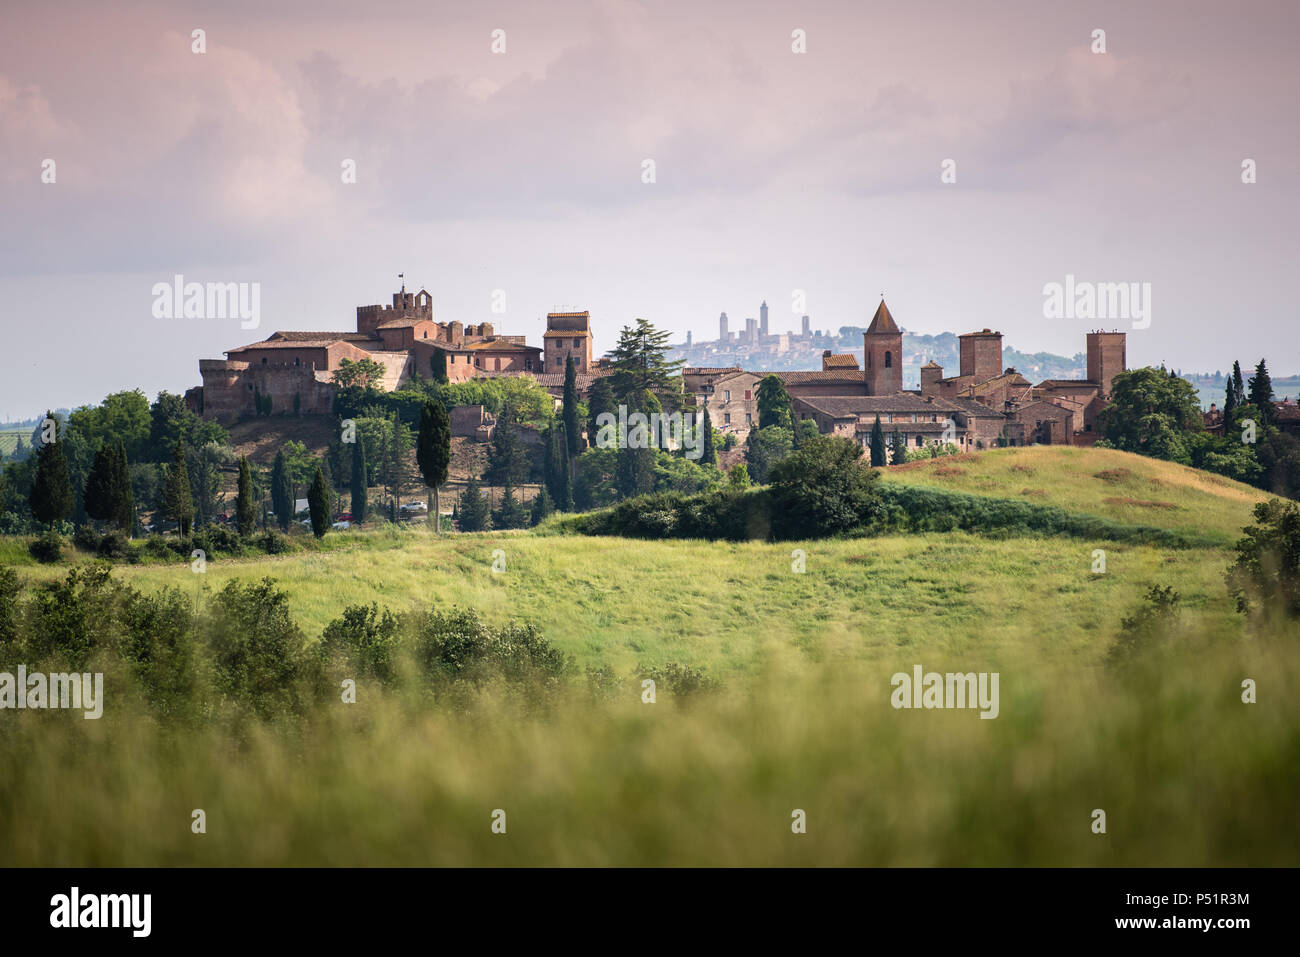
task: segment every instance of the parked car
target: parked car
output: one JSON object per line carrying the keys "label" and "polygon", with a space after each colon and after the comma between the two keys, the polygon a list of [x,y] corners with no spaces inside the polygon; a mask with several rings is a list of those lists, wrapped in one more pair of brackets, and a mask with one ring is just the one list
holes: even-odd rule
{"label": "parked car", "polygon": [[428,509],[427,503],[423,501],[413,501],[400,506],[400,511],[413,512],[426,512]]}
{"label": "parked car", "polygon": [[341,520],[334,523],[331,527],[337,530],[342,530],[350,528],[350,522],[345,520]]}

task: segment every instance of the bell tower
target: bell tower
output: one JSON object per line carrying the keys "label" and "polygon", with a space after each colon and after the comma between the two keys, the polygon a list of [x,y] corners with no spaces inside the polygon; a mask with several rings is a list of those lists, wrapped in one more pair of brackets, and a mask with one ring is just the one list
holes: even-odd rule
{"label": "bell tower", "polygon": [[868,395],[891,395],[902,391],[902,333],[892,317],[882,297],[881,301],[870,325],[864,335],[864,374]]}

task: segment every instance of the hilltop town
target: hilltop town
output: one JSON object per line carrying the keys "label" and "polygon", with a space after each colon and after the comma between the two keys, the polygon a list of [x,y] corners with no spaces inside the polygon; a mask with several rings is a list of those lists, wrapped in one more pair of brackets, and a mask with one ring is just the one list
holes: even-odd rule
{"label": "hilltop town", "polygon": [[[852,353],[823,349],[817,367],[767,373],[735,365],[687,366],[682,371],[684,389],[699,410],[708,410],[713,426],[742,442],[758,421],[758,384],[766,374],[776,375],[789,393],[795,418],[814,422],[821,433],[849,436],[865,446],[877,418],[912,449],[939,442],[966,451],[1030,444],[1092,444],[1097,439],[1096,417],[1108,400],[1112,379],[1127,368],[1125,333],[1096,331],[1086,335],[1086,378],[1032,381],[1013,367],[1003,367],[1002,333],[985,328],[959,336],[959,365],[952,376],[931,359],[920,370],[920,389],[903,388],[903,332],[882,298],[863,336],[863,363]],[[528,344],[524,336],[499,334],[491,323],[442,322],[434,318],[431,293],[424,289],[409,293],[403,285],[388,305],[358,305],[354,331],[277,331],[265,339],[229,349],[224,359],[200,359],[201,384],[185,394],[190,408],[204,417],[227,423],[258,413],[258,402],[304,414],[332,412],[339,368],[368,358],[383,369],[377,387],[388,392],[440,370],[452,383],[506,376],[530,378],[559,399],[567,361],[572,356],[580,397],[587,398],[595,381],[613,371],[609,360],[595,358],[592,318],[588,311],[549,312],[541,347]],[[768,306],[763,302],[758,320],[747,320],[743,337],[751,344],[788,352],[788,337],[768,334]],[[729,342],[743,334],[729,332],[725,312],[720,319],[720,336]],[[816,341],[809,319],[805,316],[802,343]]]}

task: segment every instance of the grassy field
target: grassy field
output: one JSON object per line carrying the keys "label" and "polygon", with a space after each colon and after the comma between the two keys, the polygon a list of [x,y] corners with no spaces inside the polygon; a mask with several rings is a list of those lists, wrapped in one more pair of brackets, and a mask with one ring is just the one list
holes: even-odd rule
{"label": "grassy field", "polygon": [[[493,623],[527,618],[582,668],[692,665],[721,680],[720,691],[644,704],[635,680],[609,700],[589,699],[580,673],[555,708],[539,716],[489,688],[468,717],[362,682],[357,705],[336,704],[293,727],[265,726],[237,739],[221,727],[175,731],[124,705],[93,722],[65,712],[1,713],[0,864],[405,864],[1196,865],[1294,864],[1300,849],[1293,811],[1300,799],[1300,665],[1296,633],[1253,629],[1231,607],[1222,578],[1231,551],[1217,547],[1170,550],[1070,540],[938,534],[799,543],[642,542],[542,531],[433,537],[429,532],[340,534],[333,550],[211,564],[198,576],[186,564],[119,567],[113,574],[146,590],[173,585],[196,599],[228,582],[272,576],[290,593],[292,612],[312,638],[349,603],[374,601],[397,610],[416,602],[474,607]],[[1228,540],[1247,523],[1256,492],[1184,469],[1102,450],[1023,449],[891,471],[888,481],[913,481],[993,494],[996,480],[1042,491],[1041,501],[1129,521],[1220,529]],[[894,710],[889,677],[918,663],[927,670],[1000,673],[1000,715],[983,721],[975,711]],[[1120,669],[1104,663],[1121,625],[1153,583],[1181,593],[1179,625],[1165,646]],[[1239,700],[1244,678],[1259,681],[1259,704]],[[207,811],[208,834],[190,833],[191,809]],[[66,569],[23,566],[29,581],[66,573]],[[1161,500],[1173,509],[1107,502],[1120,497]],[[491,833],[491,813],[507,811],[507,835]],[[794,809],[808,813],[807,834],[790,832]],[[1107,834],[1089,829],[1096,807],[1108,814]],[[1096,547],[1106,549],[1107,574],[1092,572]],[[791,569],[794,550],[805,551],[806,571]]]}

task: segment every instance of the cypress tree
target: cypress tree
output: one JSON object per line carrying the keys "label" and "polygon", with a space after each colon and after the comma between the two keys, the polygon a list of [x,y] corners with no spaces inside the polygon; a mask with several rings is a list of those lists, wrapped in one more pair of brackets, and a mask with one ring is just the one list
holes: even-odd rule
{"label": "cypress tree", "polygon": [[1265,360],[1261,359],[1255,369],[1255,374],[1249,379],[1247,396],[1250,404],[1255,406],[1259,412],[1263,425],[1271,425],[1275,414],[1274,403],[1274,393],[1271,383],[1271,378],[1267,370]]}
{"label": "cypress tree", "polygon": [[1239,361],[1234,361],[1232,376],[1234,394],[1235,398],[1234,405],[1238,408],[1246,402],[1246,391]]}
{"label": "cypress tree", "polygon": [[132,535],[136,524],[136,519],[129,465],[125,447],[121,440],[115,440],[114,445],[113,492],[113,512],[111,519],[117,527]]}
{"label": "cypress tree", "polygon": [[271,477],[271,490],[272,508],[282,531],[287,531],[292,520],[294,509],[294,496],[284,452],[281,448],[277,453],[273,463]]}
{"label": "cypress tree", "polygon": [[240,457],[238,476],[236,510],[237,526],[241,536],[249,537],[255,532],[255,511],[253,493],[252,477],[247,457]]}
{"label": "cypress tree", "polygon": [[531,509],[530,520],[534,527],[554,512],[554,503],[547,489],[543,486],[534,499]]}
{"label": "cypress tree", "polygon": [[870,441],[870,459],[872,467],[879,467],[886,465],[886,452],[884,436],[879,416],[877,413],[872,429]]}
{"label": "cypress tree", "polygon": [[194,509],[183,443],[178,441],[174,449],[172,462],[168,467],[161,497],[164,514],[178,523],[178,530],[181,537],[190,535]]}
{"label": "cypress tree", "polygon": [[104,440],[96,453],[90,470],[86,478],[83,495],[83,501],[86,514],[93,519],[106,521],[113,517],[115,503],[113,498],[116,467],[116,458],[115,451],[110,441]]}
{"label": "cypress tree", "polygon": [[556,497],[556,506],[561,511],[567,512],[573,510],[572,489],[572,469],[568,444],[565,440],[567,430],[562,430],[557,443],[558,457],[559,458],[557,479],[558,493]]}
{"label": "cypress tree", "polygon": [[468,532],[481,531],[487,527],[489,514],[489,507],[485,498],[481,493],[478,481],[470,477],[462,494],[458,510],[458,517],[461,531]]}
{"label": "cypress tree", "polygon": [[308,493],[308,501],[311,525],[316,538],[322,538],[325,534],[329,527],[329,491],[322,469],[318,466]]}
{"label": "cypress tree", "polygon": [[702,424],[703,432],[703,449],[700,461],[700,465],[717,465],[717,459],[710,416],[706,406]]}
{"label": "cypress tree", "polygon": [[905,464],[906,460],[906,449],[901,435],[896,428],[892,434],[892,453],[891,458],[892,464],[897,465]]}
{"label": "cypress tree", "polygon": [[361,436],[357,435],[353,443],[351,462],[351,509],[354,522],[364,523],[367,506],[367,469],[365,457],[364,443]]}
{"label": "cypress tree", "polygon": [[1225,390],[1225,398],[1223,408],[1223,419],[1225,430],[1231,428],[1234,414],[1237,407],[1237,398],[1233,380],[1230,374],[1227,379]]}
{"label": "cypress tree", "polygon": [[529,516],[528,511],[515,495],[513,486],[507,483],[503,490],[503,495],[499,509],[492,515],[493,527],[500,529],[513,529],[527,527]]}
{"label": "cypress tree", "polygon": [[[41,443],[37,456],[36,468],[29,499],[33,514],[36,519],[52,527],[56,522],[64,520],[72,512],[75,502],[66,459],[56,429],[53,441]],[[47,419],[53,419],[53,414],[47,411]]]}
{"label": "cypress tree", "polygon": [[417,460],[426,485],[433,490],[433,513],[430,517],[436,532],[441,532],[439,493],[439,487],[446,482],[450,460],[450,443],[451,435],[449,419],[445,407],[438,401],[425,402],[421,414],[417,450]]}
{"label": "cypress tree", "polygon": [[576,458],[581,452],[583,447],[579,418],[578,397],[576,383],[576,367],[571,354],[567,356],[563,391],[562,414],[570,459]]}

